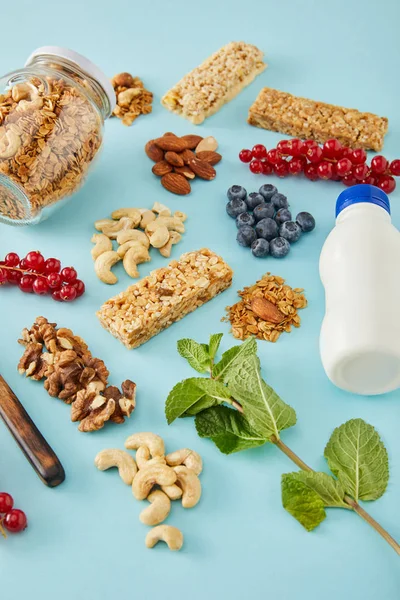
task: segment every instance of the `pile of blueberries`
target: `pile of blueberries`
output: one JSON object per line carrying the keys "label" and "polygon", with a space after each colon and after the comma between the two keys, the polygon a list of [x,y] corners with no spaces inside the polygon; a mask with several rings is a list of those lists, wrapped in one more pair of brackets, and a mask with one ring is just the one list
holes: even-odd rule
{"label": "pile of blueberries", "polygon": [[298,241],[303,232],[311,232],[315,227],[315,219],[309,212],[300,212],[293,221],[286,195],[280,194],[274,185],[266,184],[260,187],[259,192],[248,193],[242,186],[234,185],[228,189],[227,194],[229,200],[226,207],[227,212],[229,216],[236,219],[236,224],[238,228],[237,241],[240,245],[250,247],[254,256],[261,258],[269,254],[276,258],[282,258],[289,253],[291,244]]}

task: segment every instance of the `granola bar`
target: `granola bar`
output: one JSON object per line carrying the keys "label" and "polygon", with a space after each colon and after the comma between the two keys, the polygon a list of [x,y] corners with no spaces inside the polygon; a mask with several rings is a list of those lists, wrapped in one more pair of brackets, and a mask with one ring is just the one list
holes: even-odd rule
{"label": "granola bar", "polygon": [[248,121],[251,125],[305,139],[312,139],[322,143],[331,138],[335,138],[347,146],[381,151],[383,144],[383,140],[388,128],[388,119],[371,113],[361,112],[356,109],[350,109],[294,96],[288,93],[266,87],[261,90],[257,98],[249,110]]}
{"label": "granola bar", "polygon": [[169,110],[186,118],[194,124],[200,124],[208,117],[214,114],[225,104],[233,99],[263,71],[267,66],[263,61],[263,52],[254,46],[243,42],[231,42],[222,48],[185,76],[162,97],[161,103]]}
{"label": "granola bar", "polygon": [[129,349],[138,347],[215,296],[229,287],[232,281],[232,270],[221,258],[207,248],[183,254],[178,261],[171,261],[168,266],[156,270],[136,284],[132,285],[125,291],[107,301],[100,309],[97,314],[102,325]]}

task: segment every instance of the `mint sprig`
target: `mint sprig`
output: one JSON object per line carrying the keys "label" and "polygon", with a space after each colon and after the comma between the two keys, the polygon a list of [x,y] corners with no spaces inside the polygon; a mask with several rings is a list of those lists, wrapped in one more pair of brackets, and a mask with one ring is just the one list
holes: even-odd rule
{"label": "mint sprig", "polygon": [[326,518],[326,509],[337,508],[352,510],[372,526],[400,556],[400,545],[359,505],[359,500],[370,501],[381,497],[386,489],[389,477],[388,458],[386,449],[376,430],[362,419],[353,419],[336,428],[326,446],[324,455],[333,475],[322,472],[315,472],[283,442],[280,435],[281,431],[296,424],[296,414],[262,378],[255,339],[250,338],[240,345],[232,347],[223,353],[219,361],[215,360],[223,334],[210,335],[209,344],[200,344],[188,338],[178,342],[178,352],[199,373],[208,373],[210,377],[196,377],[187,379],[175,385],[167,397],[165,408],[166,417],[169,424],[179,417],[195,416],[195,424],[199,437],[209,437],[222,452],[228,454],[272,443],[300,468],[299,472],[286,473],[282,476],[281,489],[283,507],[310,532]]}

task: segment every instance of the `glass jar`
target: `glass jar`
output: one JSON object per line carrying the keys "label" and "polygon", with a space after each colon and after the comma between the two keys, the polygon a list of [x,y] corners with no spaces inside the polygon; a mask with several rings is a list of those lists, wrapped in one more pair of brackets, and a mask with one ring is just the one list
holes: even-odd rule
{"label": "glass jar", "polygon": [[109,80],[93,63],[77,53],[63,48],[48,46],[36,50],[29,58],[24,68],[8,74],[0,79],[0,222],[12,225],[26,225],[35,224],[46,218],[79,189],[102,144],[104,120],[110,116],[115,106],[115,93]]}

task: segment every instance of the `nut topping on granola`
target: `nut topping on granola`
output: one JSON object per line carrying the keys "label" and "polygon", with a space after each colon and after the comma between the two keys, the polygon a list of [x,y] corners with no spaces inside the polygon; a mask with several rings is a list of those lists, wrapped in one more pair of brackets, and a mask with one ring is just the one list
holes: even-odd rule
{"label": "nut topping on granola", "polygon": [[152,106],[153,94],[144,88],[143,82],[137,77],[133,77],[128,73],[124,72],[114,76],[111,82],[116,93],[117,104],[112,114],[121,119],[123,124],[128,126],[132,125],[133,121],[141,114],[148,114],[152,112]]}

